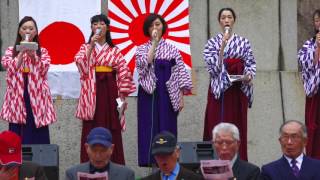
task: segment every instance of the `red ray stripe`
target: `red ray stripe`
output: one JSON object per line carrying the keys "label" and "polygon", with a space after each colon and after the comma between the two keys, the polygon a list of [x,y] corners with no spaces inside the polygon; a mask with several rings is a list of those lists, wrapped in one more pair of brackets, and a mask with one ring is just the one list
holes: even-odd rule
{"label": "red ray stripe", "polygon": [[121,23],[129,26],[129,23],[121,18],[121,17],[118,16],[111,11],[109,9],[108,15],[109,17]]}
{"label": "red ray stripe", "polygon": [[129,37],[125,37],[125,38],[116,39],[112,39],[112,42],[115,44],[119,44],[127,41],[131,39]]}
{"label": "red ray stripe", "polygon": [[146,13],[150,13],[150,0],[145,0],[146,12]]}
{"label": "red ray stripe", "polygon": [[190,38],[188,37],[182,37],[169,36],[166,38],[177,42],[178,42],[186,44],[190,44]]}
{"label": "red ray stripe", "polygon": [[133,6],[137,12],[138,14],[138,16],[142,14],[141,9],[140,11],[138,0],[131,0]]}
{"label": "red ray stripe", "polygon": [[158,0],[155,7],[154,11],[157,15],[159,11],[164,1],[165,0]]}
{"label": "red ray stripe", "polygon": [[130,12],[132,11],[129,11],[125,5],[124,5],[122,1],[116,0],[111,0],[118,8],[124,12],[124,14],[125,14],[131,18],[134,19],[134,15]]}
{"label": "red ray stripe", "polygon": [[189,30],[189,23],[187,23],[187,24],[173,28],[168,28],[168,31],[172,32],[173,31]]}
{"label": "red ray stripe", "polygon": [[122,50],[121,51],[122,54],[125,55],[135,46],[132,42],[131,44],[124,49]]}
{"label": "red ray stripe", "polygon": [[189,15],[189,11],[187,7],[185,10],[184,10],[178,15],[167,22],[167,24],[169,24],[177,21]]}
{"label": "red ray stripe", "polygon": [[133,74],[133,73],[135,66],[135,56],[129,61],[128,66],[132,74]]}
{"label": "red ray stripe", "polygon": [[165,17],[172,12],[175,8],[179,6],[183,0],[174,0],[165,11],[162,16],[163,17]]}
{"label": "red ray stripe", "polygon": [[[128,30],[122,29],[119,28],[114,26],[110,26],[110,31],[113,32],[124,33],[128,33]],[[128,26],[128,28],[129,28],[129,27]]]}
{"label": "red ray stripe", "polygon": [[186,63],[184,64],[186,64],[191,67],[192,67],[192,65],[191,56],[181,51],[180,52],[184,62]]}

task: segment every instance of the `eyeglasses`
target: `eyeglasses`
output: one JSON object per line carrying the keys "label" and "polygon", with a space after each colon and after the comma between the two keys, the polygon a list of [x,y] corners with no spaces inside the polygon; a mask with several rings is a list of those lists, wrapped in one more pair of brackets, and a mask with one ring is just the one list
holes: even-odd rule
{"label": "eyeglasses", "polygon": [[224,144],[227,146],[229,146],[235,143],[237,141],[235,140],[230,141],[232,140],[227,140],[221,141],[223,140],[216,140],[218,141],[214,141],[214,144],[221,146]]}
{"label": "eyeglasses", "polygon": [[292,135],[282,135],[280,138],[281,141],[286,142],[290,139],[291,141],[296,142],[302,138],[302,136],[300,135],[294,134]]}

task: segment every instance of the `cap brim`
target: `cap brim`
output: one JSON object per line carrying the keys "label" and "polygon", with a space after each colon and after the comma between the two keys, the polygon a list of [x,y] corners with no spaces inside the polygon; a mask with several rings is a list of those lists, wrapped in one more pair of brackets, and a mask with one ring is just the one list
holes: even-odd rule
{"label": "cap brim", "polygon": [[20,153],[12,155],[4,155],[0,156],[0,164],[3,165],[18,164],[20,164],[21,166],[22,162],[22,154]]}
{"label": "cap brim", "polygon": [[102,145],[106,147],[111,147],[112,145],[112,143],[108,141],[96,140],[92,140],[87,143],[90,145],[94,145],[98,144]]}
{"label": "cap brim", "polygon": [[152,155],[166,154],[170,154],[174,152],[175,147],[162,147],[158,148],[152,149]]}

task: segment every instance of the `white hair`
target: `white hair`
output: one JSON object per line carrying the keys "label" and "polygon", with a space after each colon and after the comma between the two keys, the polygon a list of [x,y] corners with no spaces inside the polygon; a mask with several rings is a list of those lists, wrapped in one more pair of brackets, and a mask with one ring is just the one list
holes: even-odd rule
{"label": "white hair", "polygon": [[238,128],[233,124],[229,123],[219,123],[219,124],[215,126],[212,132],[213,140],[213,142],[216,138],[218,133],[219,134],[221,132],[230,132],[232,134],[233,138],[237,140],[238,141],[240,141],[240,137]]}

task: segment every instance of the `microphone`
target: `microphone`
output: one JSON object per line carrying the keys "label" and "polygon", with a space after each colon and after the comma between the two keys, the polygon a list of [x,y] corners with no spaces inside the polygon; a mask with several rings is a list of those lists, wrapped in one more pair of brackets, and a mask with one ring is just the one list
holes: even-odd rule
{"label": "microphone", "polygon": [[230,26],[225,26],[224,29],[224,34],[230,34],[231,29]]}
{"label": "microphone", "polygon": [[101,28],[97,28],[95,32],[95,35],[99,35],[101,32]]}
{"label": "microphone", "polygon": [[30,34],[25,34],[25,36],[24,40],[27,42],[29,42],[30,36]]}

